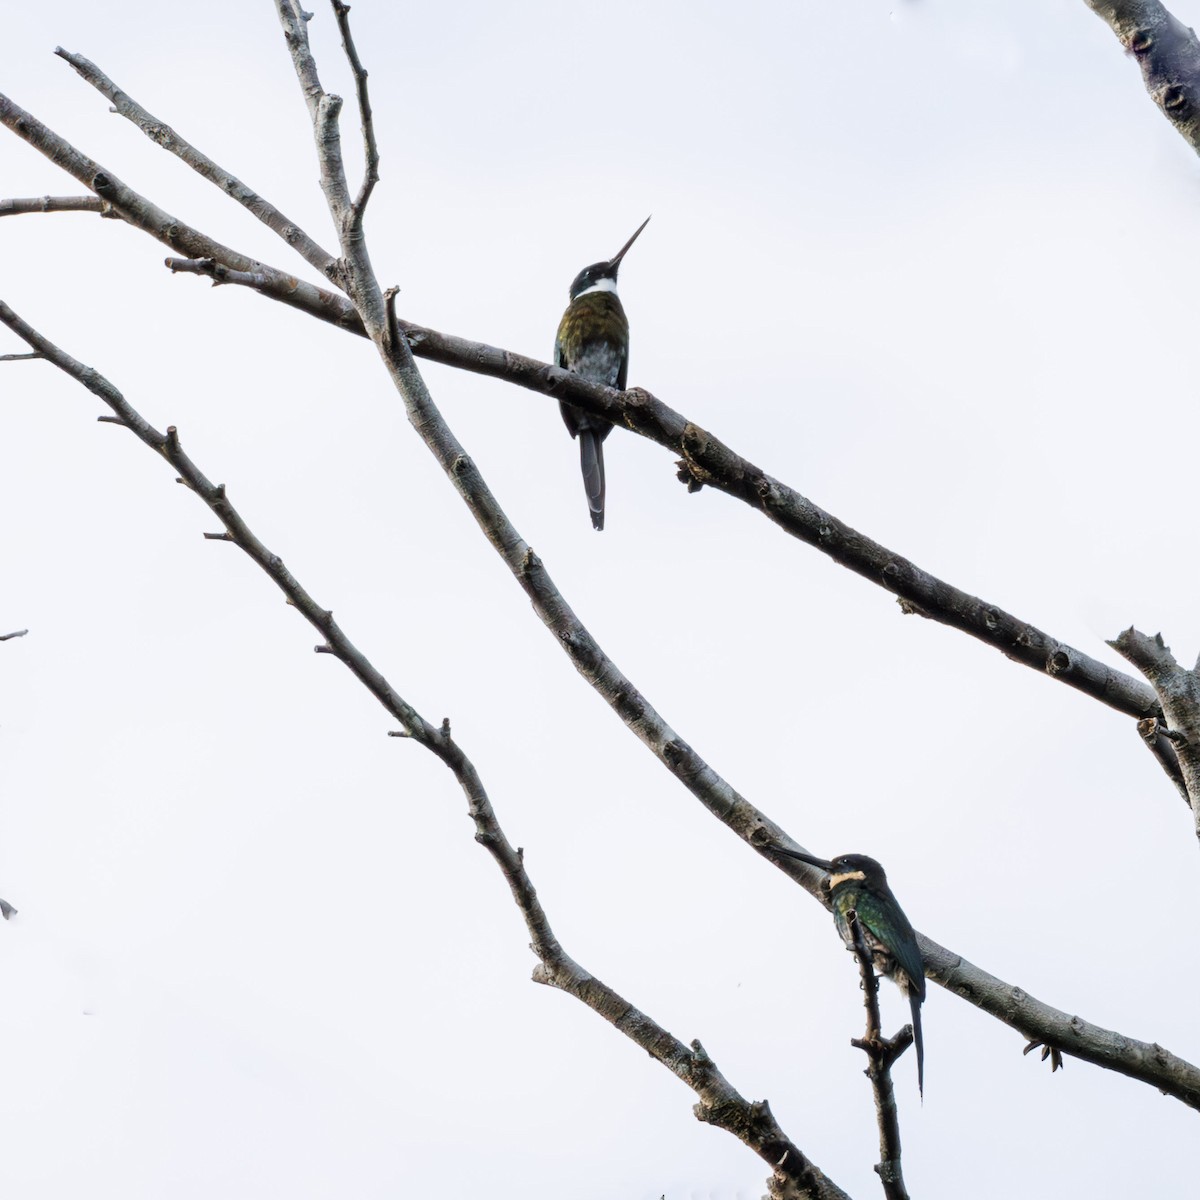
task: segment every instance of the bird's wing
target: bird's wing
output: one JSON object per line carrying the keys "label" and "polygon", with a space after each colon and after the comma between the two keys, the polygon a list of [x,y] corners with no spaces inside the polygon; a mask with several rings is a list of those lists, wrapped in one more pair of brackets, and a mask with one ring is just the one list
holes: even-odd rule
{"label": "bird's wing", "polygon": [[893,897],[887,907],[881,900],[865,892],[857,897],[855,906],[860,918],[875,937],[883,943],[911,982],[913,992],[920,1001],[925,998],[925,984],[924,963],[911,925]]}

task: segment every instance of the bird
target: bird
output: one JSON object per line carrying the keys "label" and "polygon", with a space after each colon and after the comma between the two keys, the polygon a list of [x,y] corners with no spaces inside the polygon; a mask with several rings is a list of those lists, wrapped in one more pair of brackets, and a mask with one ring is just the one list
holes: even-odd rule
{"label": "bird", "polygon": [[[648,216],[613,258],[587,266],[577,274],[569,289],[569,302],[557,329],[554,351],[554,365],[598,383],[624,390],[626,385],[629,349],[629,324],[617,292],[617,276],[622,259],[649,222]],[[612,429],[612,422],[560,401],[560,412],[571,436],[579,439],[581,466],[592,524],[597,531],[604,528],[605,504],[605,480],[602,444]]]}
{"label": "bird", "polygon": [[850,914],[855,913],[875,969],[892,980],[909,999],[917,1064],[919,1092],[923,1099],[923,1042],[920,1010],[926,994],[923,958],[912,926],[889,887],[884,869],[878,861],[863,854],[843,854],[830,861],[774,844],[773,852],[802,861],[827,872],[834,918],[838,932],[849,950],[856,950]]}

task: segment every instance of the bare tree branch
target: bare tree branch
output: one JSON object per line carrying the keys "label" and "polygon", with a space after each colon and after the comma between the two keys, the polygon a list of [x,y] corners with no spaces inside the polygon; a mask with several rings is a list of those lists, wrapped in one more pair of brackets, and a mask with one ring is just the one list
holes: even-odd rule
{"label": "bare tree branch", "polygon": [[1150,637],[1131,627],[1108,643],[1119,653],[1143,672],[1157,693],[1169,727],[1155,731],[1171,741],[1182,771],[1187,795],[1193,811],[1196,834],[1200,839],[1200,672],[1200,661],[1195,671],[1183,668],[1176,660],[1160,634]]}
{"label": "bare tree branch", "polygon": [[[396,318],[393,325],[403,334],[414,356],[497,378],[552,397],[568,400],[578,408],[604,417],[683,456],[683,473],[694,483],[698,478],[765,514],[788,533],[898,597],[909,611],[959,630],[1001,651],[1006,657],[1059,680],[1122,713],[1140,719],[1162,715],[1153,691],[1140,682],[1050,635],[1030,623],[935,576],[824,511],[799,492],[771,476],[642,388],[620,392],[527,356],[443,333]],[[1159,761],[1177,787],[1183,786],[1168,746],[1163,748]],[[209,268],[184,267],[176,260],[168,260],[173,269],[212,275]],[[361,332],[348,321],[339,321],[341,327]],[[244,282],[229,274],[223,282]]]}
{"label": "bare tree branch", "polygon": [[1200,154],[1200,43],[1194,31],[1176,18],[1157,0],[1085,0],[1089,8],[1110,26],[1125,49],[1139,64],[1147,92],[1170,122],[1196,153]]}
{"label": "bare tree branch", "polygon": [[43,356],[36,353],[14,353],[8,354],[0,355],[0,362],[6,362],[23,361],[39,359]]}
{"label": "bare tree branch", "polygon": [[[11,632],[0,636],[0,642],[23,637],[29,633],[28,629],[22,629],[17,631]],[[40,358],[43,356],[39,355],[31,355],[27,357],[35,357]]]}
{"label": "bare tree branch", "polygon": [[891,1076],[891,1066],[913,1041],[913,1026],[906,1026],[892,1039],[883,1039],[878,998],[879,983],[857,914],[851,909],[849,919],[860,976],[867,1018],[865,1036],[861,1039],[852,1039],[852,1044],[866,1053],[868,1058],[867,1075],[874,1091],[879,1131],[881,1160],[874,1168],[880,1178],[886,1200],[909,1200],[902,1172],[899,1118]]}
{"label": "bare tree branch", "polygon": [[[1154,694],[1142,684],[1059,643],[1025,623],[950,587],[857,533],[776,482],[643,391],[618,393],[533,360],[414,326],[401,325],[406,338],[386,339],[386,318],[371,330],[394,378],[401,376],[408,414],[547,623],[583,674],[678,779],[734,832],[757,848],[774,841],[789,841],[785,833],[713,771],[661,718],[607,659],[546,576],[541,563],[504,517],[463,449],[444,426],[408,353],[407,338],[422,356],[506,378],[537,391],[569,398],[583,409],[611,414],[622,424],[665,445],[679,446],[693,480],[699,471],[842,563],[901,596],[928,615],[959,628],[1124,712],[1140,717],[1161,715]],[[929,977],[1033,1039],[1148,1083],[1194,1107],[1200,1107],[1200,1070],[1157,1046],[1138,1042],[1056,1010],[926,938],[921,939]],[[234,272],[261,273],[271,282],[273,298],[284,299],[289,281],[297,287],[285,302],[361,335],[365,329],[347,299],[297,281],[218,244],[170,217],[127,188],[115,189],[105,175],[105,190],[129,207],[122,217],[193,258],[217,257]],[[98,166],[4,97],[0,97],[0,120],[90,186]],[[786,868],[774,863],[817,895],[817,880],[805,878],[801,864]],[[299,53],[302,86],[311,60],[305,39]],[[325,118],[316,124],[319,147],[330,132]],[[366,294],[360,298],[376,320],[378,312]],[[321,112],[315,97],[309,108]]]}
{"label": "bare tree branch", "polygon": [[[542,563],[508,519],[475,466],[439,412],[414,361],[406,338],[393,337],[383,300],[361,242],[350,240],[345,222],[338,221],[349,291],[405,405],[411,423],[428,445],[491,542],[576,667],[654,754],[714,816],[823,902],[819,873],[801,863],[782,863],[769,854],[769,847],[780,842],[796,847],[786,833],[723,780],[665,721],[605,654],[554,585]],[[1200,1107],[1200,1069],[1166,1052],[1065,1015],[979,969],[927,939],[920,938],[928,976],[1019,1030],[1027,1040],[1037,1039],[1095,1063],[1149,1082],[1194,1107]],[[310,109],[324,189],[328,197],[345,191],[337,129],[328,126],[304,23],[293,0],[276,0],[296,71]],[[1060,677],[1072,671],[1072,661],[1060,645]],[[1153,706],[1153,695],[1141,683],[1128,681]],[[637,394],[599,390],[621,401]],[[1098,663],[1106,678],[1128,679]]]}
{"label": "bare tree branch", "polygon": [[[682,455],[685,477],[694,484],[707,483],[761,511],[787,532],[897,596],[912,611],[969,634],[1017,661],[1045,673],[1136,719],[1163,716],[1153,692],[1135,679],[1054,638],[1024,620],[946,583],[827,513],[798,492],[769,475],[641,388],[621,393],[531,358],[398,320],[412,354],[444,364],[503,379],[605,417]],[[193,265],[168,259],[170,269],[216,276],[218,266],[226,269],[219,282],[238,283],[364,337],[364,324],[352,302],[225,247],[169,215],[124,185],[8,99],[0,95],[0,120],[86,185],[101,189],[119,216],[187,256]],[[312,79],[320,87],[305,37],[298,51],[307,99]],[[1178,788],[1183,786],[1169,746],[1159,744],[1157,757]],[[283,27],[291,45],[304,23],[290,11]],[[327,123],[315,99],[309,109],[320,117],[319,138],[328,138]],[[334,193],[346,197],[344,174]]]}
{"label": "bare tree branch", "polygon": [[274,299],[337,326],[347,321],[362,328],[352,306],[344,297],[234,251],[169,214],[119,180],[5,96],[0,93],[0,122],[82,183],[108,204],[117,216],[188,258],[211,258],[237,271],[262,273],[268,285],[260,290]]}
{"label": "bare tree branch", "polygon": [[343,48],[355,79],[356,93],[364,144],[364,176],[358,193],[352,205],[352,229],[361,235],[366,206],[379,177],[379,154],[375,135],[367,83],[368,74],[360,59],[350,31],[349,18],[350,7],[339,0],[333,0],[333,8],[342,39]]}
{"label": "bare tree branch", "polygon": [[136,125],[144,134],[158,145],[181,159],[200,175],[218,187],[276,233],[311,265],[332,281],[337,282],[338,270],[336,258],[317,244],[302,228],[288,218],[271,203],[183,138],[169,125],[155,117],[115,84],[109,77],[87,58],[57,47],[54,53],[69,63],[81,77],[113,102],[113,110]]}
{"label": "bare tree branch", "polygon": [[95,196],[54,196],[47,195],[40,197],[0,199],[0,217],[33,213],[90,212],[110,217],[114,215],[100,198]]}
{"label": "bare tree branch", "polygon": [[276,0],[276,6],[295,71],[308,107],[316,138],[321,169],[321,184],[331,214],[339,230],[343,255],[346,251],[346,239],[352,207],[342,156],[338,120],[342,106],[342,98],[325,92],[320,82],[318,70],[309,46],[306,25],[311,16],[294,0]]}
{"label": "bare tree branch", "polygon": [[696,1118],[731,1132],[772,1167],[777,1194],[819,1200],[848,1200],[845,1192],[828,1179],[781,1130],[766,1101],[749,1102],[725,1079],[697,1040],[688,1047],[569,957],[556,938],[524,865],[524,853],[509,843],[475,767],[453,739],[448,719],[435,727],[404,699],[339,627],[331,611],[322,608],[276,556],[257,537],[228,499],[224,485],[214,485],[182,449],[175,426],[159,434],[106,377],[78,362],[23,321],[8,305],[0,300],[0,320],[54,365],[108,404],[117,420],[168,461],[183,481],[221,521],[225,534],[204,536],[233,542],[273,580],[290,602],[324,639],[316,650],[336,656],[402,726],[404,734],[437,756],[453,773],[467,799],[477,838],[498,865],[522,914],[539,962],[532,979],[574,995],[687,1084],[697,1095]]}

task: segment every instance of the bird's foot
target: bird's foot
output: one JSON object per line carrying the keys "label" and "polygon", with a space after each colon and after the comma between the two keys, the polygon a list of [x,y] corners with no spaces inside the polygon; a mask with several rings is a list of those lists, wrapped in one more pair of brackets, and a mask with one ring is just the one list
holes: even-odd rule
{"label": "bird's foot", "polygon": [[1040,1057],[1043,1062],[1049,1058],[1051,1062],[1051,1068],[1052,1074],[1064,1066],[1062,1053],[1059,1048],[1037,1040],[1030,1040],[1022,1051],[1023,1055],[1027,1055],[1032,1051],[1040,1047],[1042,1051]]}

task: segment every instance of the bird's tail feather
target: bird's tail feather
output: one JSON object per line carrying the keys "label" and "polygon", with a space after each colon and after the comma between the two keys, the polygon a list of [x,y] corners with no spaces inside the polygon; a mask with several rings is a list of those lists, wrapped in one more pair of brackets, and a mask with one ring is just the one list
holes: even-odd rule
{"label": "bird's tail feather", "polygon": [[921,1021],[921,998],[912,991],[909,996],[911,1010],[918,1075],[919,1094],[923,1100],[923,1041]]}
{"label": "bird's tail feather", "polygon": [[579,431],[579,438],[582,472],[593,526],[597,530],[602,530],[604,526],[605,498],[605,482],[602,439],[594,430],[584,428]]}

